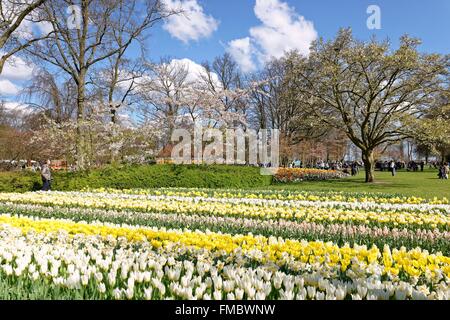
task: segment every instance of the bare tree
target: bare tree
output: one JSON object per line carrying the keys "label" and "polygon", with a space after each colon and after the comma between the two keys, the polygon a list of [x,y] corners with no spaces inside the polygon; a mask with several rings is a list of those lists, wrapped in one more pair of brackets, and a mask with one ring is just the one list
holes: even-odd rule
{"label": "bare tree", "polygon": [[45,18],[52,26],[55,33],[44,41],[35,44],[29,52],[33,54],[41,60],[59,68],[67,73],[73,80],[77,88],[77,163],[78,169],[82,170],[89,166],[87,138],[84,133],[83,124],[86,119],[86,98],[89,73],[93,67],[104,62],[115,55],[120,55],[119,60],[133,41],[137,40],[145,30],[149,28],[172,12],[166,12],[163,3],[158,0],[139,1],[135,0],[81,0],[79,4],[80,24],[74,26],[66,17],[66,11],[69,6],[77,5],[73,0],[48,0],[42,8],[45,14]]}
{"label": "bare tree", "polygon": [[75,84],[71,78],[65,79],[49,72],[44,69],[40,69],[33,77],[30,83],[22,91],[21,98],[25,104],[39,112],[42,112],[57,123],[61,123],[65,121],[70,121],[76,118],[76,92],[77,92]]}
{"label": "bare tree", "polygon": [[280,130],[281,147],[280,151],[282,158],[282,163],[286,164],[289,158],[295,151],[296,146],[302,141],[310,139],[316,139],[324,136],[329,131],[327,126],[319,125],[316,117],[308,109],[303,102],[303,96],[298,93],[294,82],[293,84],[291,75],[293,71],[290,59],[298,54],[294,52],[281,59],[275,59],[268,63],[263,70],[253,75],[251,80],[260,84],[252,89],[250,102],[252,106],[251,120],[254,126],[261,129],[276,129]]}
{"label": "bare tree", "polygon": [[46,38],[49,34],[42,34],[37,36],[32,34],[21,35],[19,31],[21,26],[26,23],[30,23],[31,24],[41,22],[41,20],[36,12],[36,10],[44,4],[48,0],[0,0],[0,75],[2,72],[6,61],[18,53],[29,47],[29,46],[38,41]]}
{"label": "bare tree", "polygon": [[138,102],[137,91],[138,86],[141,82],[148,71],[146,63],[140,59],[133,60],[122,57],[113,56],[109,58],[105,66],[99,69],[90,76],[90,81],[97,92],[101,104],[106,106],[108,111],[109,121],[114,124],[118,124],[118,114],[120,110],[129,107]]}
{"label": "bare tree", "polygon": [[[239,69],[238,65],[228,52],[223,55],[215,58],[212,63],[208,62],[204,62],[202,65],[204,69],[200,76],[202,83],[205,89],[210,91],[211,94],[218,97],[221,103],[220,109],[224,112],[230,112],[239,113],[243,116],[246,116],[248,104],[245,98],[243,97],[247,95],[229,95],[225,93],[240,90],[246,90],[244,78]],[[236,126],[240,124],[234,118],[233,125]]]}
{"label": "bare tree", "polygon": [[188,66],[182,63],[174,63],[171,59],[166,57],[161,59],[160,63],[150,65],[150,74],[142,84],[140,90],[143,97],[150,107],[147,116],[153,120],[157,120],[164,128],[167,133],[166,142],[170,139],[184,102],[184,95],[187,89],[190,85],[188,78],[189,70]]}

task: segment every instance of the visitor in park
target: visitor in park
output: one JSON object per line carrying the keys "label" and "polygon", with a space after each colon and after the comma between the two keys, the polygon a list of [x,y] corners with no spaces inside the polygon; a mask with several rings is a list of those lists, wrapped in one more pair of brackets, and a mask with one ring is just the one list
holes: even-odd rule
{"label": "visitor in park", "polygon": [[448,180],[450,171],[449,165],[450,164],[446,163],[443,166],[443,179],[444,179]]}
{"label": "visitor in park", "polygon": [[353,162],[351,166],[351,175],[354,176],[357,174],[357,167],[356,162]]}
{"label": "visitor in park", "polygon": [[420,164],[421,172],[425,171],[424,170],[425,162],[423,161],[422,160]]}
{"label": "visitor in park", "polygon": [[395,176],[396,172],[396,165],[394,161],[392,160],[390,163],[390,170],[392,174],[392,176]]}
{"label": "visitor in park", "polygon": [[42,164],[41,169],[41,176],[43,184],[42,192],[43,191],[50,191],[51,189],[51,178],[52,180],[50,165],[50,160],[47,160],[46,162]]}

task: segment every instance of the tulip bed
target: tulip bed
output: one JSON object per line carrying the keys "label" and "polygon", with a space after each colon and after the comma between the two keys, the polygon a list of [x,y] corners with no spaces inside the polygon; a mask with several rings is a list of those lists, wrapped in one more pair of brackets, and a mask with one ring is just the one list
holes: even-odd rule
{"label": "tulip bed", "polygon": [[450,206],[447,199],[426,199],[378,194],[322,193],[194,189],[112,190],[101,189],[72,192],[0,194],[0,299],[286,299],[450,299]]}
{"label": "tulip bed", "polygon": [[274,181],[281,183],[288,183],[306,181],[314,181],[325,180],[338,179],[343,178],[349,176],[341,171],[333,170],[326,170],[307,168],[279,168],[274,176]]}

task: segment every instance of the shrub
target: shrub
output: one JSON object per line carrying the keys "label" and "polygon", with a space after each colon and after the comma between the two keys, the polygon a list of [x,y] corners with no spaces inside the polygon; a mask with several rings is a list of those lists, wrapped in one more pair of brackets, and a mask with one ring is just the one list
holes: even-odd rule
{"label": "shrub", "polygon": [[38,190],[42,187],[42,183],[39,174],[30,172],[0,172],[0,192],[21,192],[34,191]]}
{"label": "shrub", "polygon": [[[52,189],[62,191],[73,191],[88,188],[104,188],[127,189],[171,187],[222,188],[247,188],[270,185],[273,177],[260,175],[259,168],[242,166],[210,165],[170,165],[143,165],[111,166],[86,172],[53,172],[53,178]],[[39,173],[23,172],[12,172],[0,174],[0,192],[24,192],[38,190],[42,187]]]}

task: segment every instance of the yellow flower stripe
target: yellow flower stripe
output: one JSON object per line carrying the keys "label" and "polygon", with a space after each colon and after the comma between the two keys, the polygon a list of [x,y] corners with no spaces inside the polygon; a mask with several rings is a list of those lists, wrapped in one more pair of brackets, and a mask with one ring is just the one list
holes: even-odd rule
{"label": "yellow flower stripe", "polygon": [[176,231],[157,230],[139,227],[124,227],[111,225],[78,223],[65,220],[44,220],[3,215],[0,218],[0,225],[5,224],[21,229],[24,234],[33,231],[40,233],[51,233],[64,231],[72,235],[76,234],[120,237],[124,237],[129,241],[148,241],[156,248],[176,243],[185,246],[189,246],[211,250],[223,250],[227,255],[236,250],[249,254],[258,249],[263,255],[254,255],[263,263],[270,261],[283,265],[291,256],[298,262],[313,264],[317,263],[331,268],[338,267],[344,271],[356,261],[364,267],[374,263],[380,265],[384,270],[384,274],[396,275],[402,270],[411,276],[419,276],[427,273],[434,278],[437,270],[441,270],[446,276],[450,278],[450,258],[439,254],[431,254],[418,248],[407,252],[404,248],[399,250],[395,249],[391,252],[387,246],[381,251],[375,246],[369,249],[364,246],[349,247],[348,245],[340,247],[332,243],[299,241],[295,240],[270,238],[262,236],[244,235],[234,235],[208,232]]}
{"label": "yellow flower stripe", "polygon": [[83,191],[133,194],[148,195],[160,195],[190,197],[201,197],[228,198],[268,199],[269,200],[286,200],[309,201],[327,201],[350,202],[371,202],[397,204],[420,204],[424,203],[433,204],[450,204],[449,200],[445,197],[441,198],[434,197],[433,199],[428,200],[424,198],[412,196],[406,197],[385,197],[374,194],[364,194],[352,196],[337,193],[337,194],[332,193],[327,195],[319,195],[306,192],[299,193],[293,192],[289,192],[282,190],[262,193],[252,192],[230,191],[215,191],[211,194],[205,191],[194,189],[167,189],[163,191],[156,189],[142,189],[120,190],[109,188],[100,188],[95,190],[87,189]]}
{"label": "yellow flower stripe", "polygon": [[74,194],[67,195],[55,194],[41,194],[30,193],[26,194],[0,194],[0,202],[7,202],[31,204],[64,206],[121,210],[132,210],[148,212],[171,212],[187,214],[200,214],[218,216],[233,216],[268,219],[304,220],[308,222],[327,222],[331,223],[342,222],[367,224],[371,223],[392,224],[396,226],[408,227],[412,225],[435,228],[439,227],[450,228],[450,215],[439,213],[426,214],[422,212],[411,212],[403,211],[399,212],[383,211],[350,210],[334,209],[319,207],[257,206],[259,205],[212,202],[196,202],[171,199],[152,200],[136,199],[106,198],[91,196],[78,196]]}

